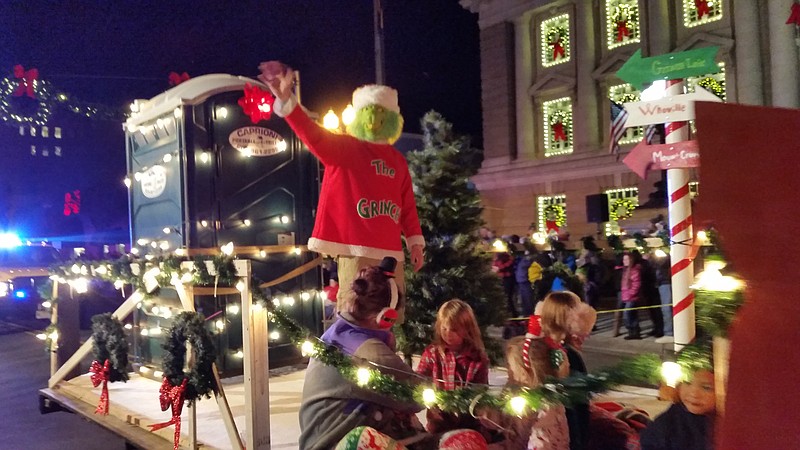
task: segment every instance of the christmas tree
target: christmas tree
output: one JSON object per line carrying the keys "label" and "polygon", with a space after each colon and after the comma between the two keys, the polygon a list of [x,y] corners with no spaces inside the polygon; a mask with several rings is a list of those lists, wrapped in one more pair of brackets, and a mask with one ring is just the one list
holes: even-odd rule
{"label": "christmas tree", "polygon": [[505,300],[499,277],[490,270],[492,257],[482,245],[478,232],[484,222],[481,217],[482,209],[477,189],[469,178],[477,173],[483,158],[482,150],[471,147],[470,138],[455,136],[451,125],[438,113],[431,111],[421,119],[425,148],[408,154],[408,161],[414,184],[414,189],[421,226],[426,241],[425,264],[417,274],[406,264],[407,296],[405,320],[398,331],[399,349],[406,355],[420,353],[432,340],[437,311],[442,303],[457,298],[470,304],[475,313],[490,355],[499,355],[499,345],[488,340],[485,332],[488,325],[502,325],[506,317]]}

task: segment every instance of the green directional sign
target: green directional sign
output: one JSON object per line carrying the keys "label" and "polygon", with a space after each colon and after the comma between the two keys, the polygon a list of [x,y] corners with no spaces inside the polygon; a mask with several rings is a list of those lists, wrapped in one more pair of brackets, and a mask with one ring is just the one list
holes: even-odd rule
{"label": "green directional sign", "polygon": [[640,88],[649,83],[656,80],[664,80],[677,79],[719,72],[721,68],[714,62],[719,47],[713,46],[643,58],[641,54],[641,50],[637,50],[616,73],[617,77],[631,84]]}

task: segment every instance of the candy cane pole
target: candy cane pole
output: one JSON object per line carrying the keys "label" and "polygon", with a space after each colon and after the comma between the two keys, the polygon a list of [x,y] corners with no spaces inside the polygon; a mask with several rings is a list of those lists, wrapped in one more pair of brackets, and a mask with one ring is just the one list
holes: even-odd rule
{"label": "candy cane pole", "polygon": [[[690,287],[694,278],[693,263],[689,257],[693,235],[692,228],[692,215],[689,188],[689,170],[683,168],[667,170],[667,186],[669,197],[669,218],[671,242],[670,249],[674,338],[674,350],[677,352],[695,339],[695,313],[694,294]],[[674,122],[665,124],[665,144],[688,141],[688,122]],[[680,95],[684,93],[685,83],[683,79],[666,81],[666,96]]]}

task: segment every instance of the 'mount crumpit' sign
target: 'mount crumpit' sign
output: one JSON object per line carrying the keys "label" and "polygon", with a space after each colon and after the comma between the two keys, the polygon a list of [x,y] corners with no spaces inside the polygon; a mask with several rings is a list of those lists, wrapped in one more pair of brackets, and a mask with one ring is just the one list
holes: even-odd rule
{"label": "'mount crumpit' sign", "polygon": [[273,130],[266,128],[254,126],[249,126],[236,129],[229,136],[229,141],[232,146],[247,156],[271,156],[286,150],[287,146],[286,142],[283,137]]}

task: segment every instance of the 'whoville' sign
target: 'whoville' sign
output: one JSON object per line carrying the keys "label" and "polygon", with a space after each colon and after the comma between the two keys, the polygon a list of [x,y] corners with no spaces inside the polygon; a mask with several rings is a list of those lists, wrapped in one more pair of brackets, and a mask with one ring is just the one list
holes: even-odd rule
{"label": "'whoville' sign", "polygon": [[236,129],[229,136],[229,144],[247,156],[255,156],[259,157],[266,156],[271,156],[286,150],[287,144],[283,137],[273,130],[266,128],[254,126],[249,126]]}

